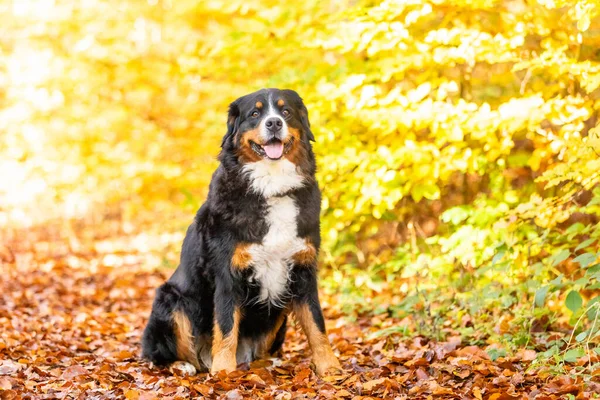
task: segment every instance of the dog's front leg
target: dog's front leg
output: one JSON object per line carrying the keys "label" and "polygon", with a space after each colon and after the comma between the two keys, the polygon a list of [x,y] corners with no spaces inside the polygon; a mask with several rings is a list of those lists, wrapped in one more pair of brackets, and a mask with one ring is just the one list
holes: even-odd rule
{"label": "dog's front leg", "polygon": [[215,307],[215,312],[213,329],[212,362],[211,373],[215,374],[219,371],[224,370],[228,372],[234,371],[237,365],[236,360],[236,355],[238,340],[239,327],[241,316],[240,309],[236,304],[233,291],[225,283],[217,284],[214,301]]}
{"label": "dog's front leg", "polygon": [[295,288],[294,299],[292,305],[293,312],[297,320],[308,338],[309,344],[313,353],[312,360],[318,375],[322,376],[328,373],[343,371],[337,358],[334,354],[326,334],[324,319],[318,296],[316,274],[316,270],[315,266],[301,265],[295,268]]}

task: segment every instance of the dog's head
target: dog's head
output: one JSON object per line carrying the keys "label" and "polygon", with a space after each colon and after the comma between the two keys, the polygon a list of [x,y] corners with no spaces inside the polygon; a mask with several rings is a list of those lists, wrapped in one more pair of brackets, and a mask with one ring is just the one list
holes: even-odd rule
{"label": "dog's head", "polygon": [[230,105],[227,123],[227,132],[223,139],[222,145],[223,151],[235,156],[240,164],[245,164],[265,160],[273,162],[286,159],[299,166],[307,162],[307,158],[313,158],[309,141],[314,141],[314,137],[310,129],[307,109],[299,95],[294,90],[264,89],[239,98]]}

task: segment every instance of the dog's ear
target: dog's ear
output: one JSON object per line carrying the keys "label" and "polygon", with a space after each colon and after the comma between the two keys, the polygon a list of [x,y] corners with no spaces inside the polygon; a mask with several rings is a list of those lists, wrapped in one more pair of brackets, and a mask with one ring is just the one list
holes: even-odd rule
{"label": "dog's ear", "polygon": [[240,118],[239,99],[230,104],[229,109],[227,121],[227,132],[224,136],[221,145],[222,149],[228,140],[237,132],[239,126]]}
{"label": "dog's ear", "polygon": [[308,111],[306,107],[302,102],[300,109],[300,115],[301,121],[303,128],[306,133],[309,140],[314,142],[315,140],[314,136],[310,128],[310,122],[308,116]]}
{"label": "dog's ear", "polygon": [[291,97],[293,102],[299,111],[302,126],[309,140],[314,142],[315,138],[310,128],[310,123],[308,115],[308,111],[302,99],[296,91],[289,89],[282,90],[289,96]]}

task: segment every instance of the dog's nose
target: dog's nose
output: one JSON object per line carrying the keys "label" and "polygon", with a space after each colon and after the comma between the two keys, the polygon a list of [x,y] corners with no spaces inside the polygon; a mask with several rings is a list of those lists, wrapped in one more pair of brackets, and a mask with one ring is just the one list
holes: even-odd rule
{"label": "dog's nose", "polygon": [[281,119],[276,117],[273,117],[266,120],[265,125],[269,131],[274,132],[278,132],[282,127],[283,123]]}

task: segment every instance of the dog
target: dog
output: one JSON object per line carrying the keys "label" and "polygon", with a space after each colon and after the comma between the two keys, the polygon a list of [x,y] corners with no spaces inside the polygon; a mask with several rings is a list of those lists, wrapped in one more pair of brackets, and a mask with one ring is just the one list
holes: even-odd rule
{"label": "dog", "polygon": [[142,338],[142,355],[157,365],[183,364],[186,373],[232,371],[240,364],[276,354],[283,346],[289,314],[294,316],[306,335],[312,352],[312,363],[318,375],[341,371],[340,363],[334,354],[328,340],[317,288],[317,257],[320,245],[320,191],[315,178],[316,165],[311,143],[315,140],[311,130],[307,109],[299,95],[293,90],[263,89],[235,100],[229,107],[226,133],[223,138],[218,158],[220,164],[212,176],[207,199],[198,211],[184,238],[179,265],[169,280],[157,289],[150,317]]}

